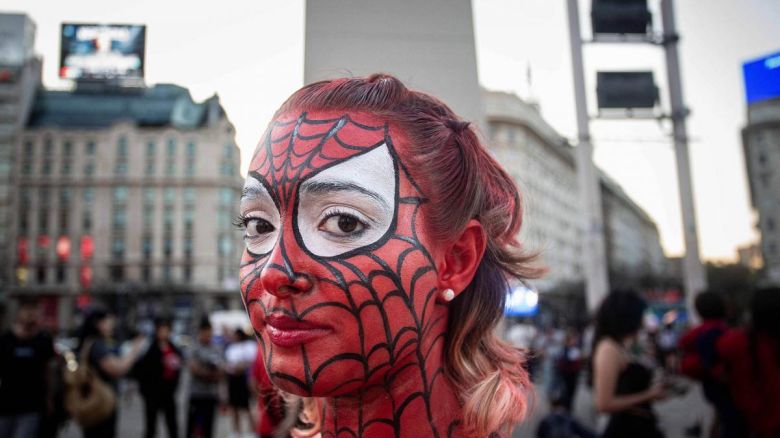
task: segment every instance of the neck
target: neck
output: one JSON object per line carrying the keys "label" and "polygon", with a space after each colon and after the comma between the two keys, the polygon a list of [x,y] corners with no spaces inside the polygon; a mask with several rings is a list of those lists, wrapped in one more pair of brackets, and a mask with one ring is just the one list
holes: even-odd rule
{"label": "neck", "polygon": [[354,394],[324,399],[322,430],[322,437],[356,437],[393,438],[426,436],[433,437],[453,437],[464,436],[460,424],[462,408],[451,380],[443,373],[443,342],[437,342],[427,357],[412,353],[397,363],[383,380]]}

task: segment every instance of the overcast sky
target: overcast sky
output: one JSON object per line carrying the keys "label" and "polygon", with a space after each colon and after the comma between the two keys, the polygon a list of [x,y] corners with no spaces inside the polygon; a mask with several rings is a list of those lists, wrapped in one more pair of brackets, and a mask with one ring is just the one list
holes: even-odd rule
{"label": "overcast sky", "polygon": [[[146,78],[148,83],[172,82],[188,87],[198,101],[217,92],[237,130],[237,140],[244,157],[249,157],[274,109],[303,82],[304,0],[209,2],[141,0],[132,1],[78,0],[55,2],[43,0],[4,0],[2,11],[28,13],[37,24],[36,51],[44,57],[44,83],[51,88],[68,86],[57,78],[60,22],[110,22],[147,24]],[[736,247],[756,240],[741,147],[740,129],[746,121],[740,65],[745,61],[780,49],[780,2],[776,0],[676,0],[685,99],[692,112],[689,122],[694,187],[702,254],[709,259],[734,259]],[[574,139],[576,131],[565,6],[566,0],[478,0],[473,3],[479,76],[482,85],[489,89],[511,91],[540,103],[544,117],[566,137]],[[671,127],[653,122],[594,121],[595,162],[617,180],[631,197],[657,221],[667,255],[679,255],[683,250],[673,149],[667,135]],[[666,101],[663,51],[650,47],[588,46],[585,51],[586,68],[591,83],[597,69],[656,69],[656,80],[662,88],[662,101]],[[590,8],[583,1],[581,14],[585,23]],[[596,85],[589,83],[591,98]],[[530,65],[531,81],[526,73]]]}

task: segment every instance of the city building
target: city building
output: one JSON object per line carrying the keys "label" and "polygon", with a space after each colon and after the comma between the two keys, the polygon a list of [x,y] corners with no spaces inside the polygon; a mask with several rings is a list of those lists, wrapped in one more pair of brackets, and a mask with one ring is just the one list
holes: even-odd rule
{"label": "city building", "polygon": [[[542,118],[536,105],[530,104],[511,93],[484,91],[483,96],[484,112],[487,118],[489,145],[493,154],[516,180],[524,198],[525,217],[520,239],[529,250],[539,252],[541,264],[548,268],[547,276],[533,283],[542,292],[564,292],[584,288],[582,236],[579,193],[573,147]],[[609,267],[612,285],[643,287],[666,277],[667,261],[662,249],[656,225],[648,215],[624,193],[621,187],[604,173],[600,172],[602,200]]]}
{"label": "city building", "polygon": [[625,193],[621,187],[604,172],[600,172],[600,180],[604,222],[610,282],[611,287],[636,286],[648,287],[657,285],[658,281],[667,278],[667,261],[661,246],[657,227],[653,220]]}
{"label": "city building", "polygon": [[24,14],[0,14],[0,308],[4,302],[9,287],[13,284],[14,272],[12,262],[14,247],[11,231],[12,220],[14,216],[12,206],[16,193],[12,179],[12,173],[17,161],[15,151],[16,137],[20,129],[25,123],[34,95],[41,82],[41,60],[34,55],[35,24]]}
{"label": "city building", "polygon": [[232,226],[242,185],[239,151],[234,139],[234,130],[216,95],[200,103],[193,101],[187,88],[163,84],[150,87],[93,89],[84,91],[52,91],[39,88],[26,125],[16,141],[17,164],[12,172],[17,193],[12,233],[16,241],[13,265],[16,271],[17,286],[12,289],[13,295],[37,295],[43,299],[51,325],[71,327],[75,308],[97,298],[131,321],[164,311],[172,313],[184,325],[206,310],[240,307],[236,272],[242,247],[241,233]]}
{"label": "city building", "polygon": [[737,253],[738,263],[743,266],[744,266],[753,271],[758,271],[763,268],[763,262],[760,245],[757,243],[751,243],[737,248]]}
{"label": "city building", "polygon": [[748,122],[742,131],[743,145],[751,196],[751,202],[757,217],[756,225],[761,236],[760,245],[764,267],[762,276],[764,281],[775,284],[780,284],[780,97],[753,103],[748,106]]}
{"label": "city building", "polygon": [[537,108],[510,93],[485,91],[483,95],[483,106],[488,126],[489,145],[494,156],[517,182],[523,197],[524,218],[520,239],[528,250],[540,254],[539,263],[548,268],[547,274],[533,284],[541,291],[548,292],[562,286],[581,284],[584,280],[582,265],[581,221],[578,214],[580,208],[574,156],[568,142],[553,129],[541,116]]}

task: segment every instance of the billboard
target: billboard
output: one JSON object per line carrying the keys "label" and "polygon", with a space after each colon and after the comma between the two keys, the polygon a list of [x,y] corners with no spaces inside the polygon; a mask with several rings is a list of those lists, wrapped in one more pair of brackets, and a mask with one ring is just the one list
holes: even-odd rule
{"label": "billboard", "polygon": [[777,97],[780,97],[780,51],[754,60],[743,63],[743,73],[747,104],[751,104]]}
{"label": "billboard", "polygon": [[141,25],[109,24],[85,24],[63,23],[61,30],[60,67],[60,77],[68,79],[93,79],[98,80],[116,78],[143,78],[144,70],[145,38],[145,26]]}

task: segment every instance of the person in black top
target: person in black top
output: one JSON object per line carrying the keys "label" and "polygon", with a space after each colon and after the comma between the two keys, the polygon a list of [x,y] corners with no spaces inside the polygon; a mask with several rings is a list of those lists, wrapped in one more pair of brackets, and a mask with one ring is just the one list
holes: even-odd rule
{"label": "person in black top", "polygon": [[155,320],[155,336],[146,352],[138,362],[134,372],[138,380],[141,394],[144,400],[145,410],[145,437],[150,438],[156,436],[157,416],[159,411],[163,410],[169,438],[178,438],[178,430],[176,416],[175,394],[179,379],[182,366],[182,354],[170,339],[171,329],[170,319],[160,317]]}
{"label": "person in black top", "polygon": [[[117,354],[112,337],[115,323],[115,317],[102,307],[96,306],[87,310],[79,335],[80,340],[79,349],[89,347],[88,359],[90,367],[94,370],[100,378],[117,392],[117,380],[129,372],[139,356],[144,344],[144,340],[141,336],[134,339],[129,352],[122,357]],[[84,428],[84,438],[113,438],[116,434],[116,410],[114,413],[98,424],[88,428]]]}
{"label": "person in black top", "polygon": [[609,294],[603,301],[597,313],[594,337],[593,371],[594,402],[598,411],[610,414],[610,420],[601,438],[659,438],[664,436],[658,427],[656,417],[652,407],[652,402],[666,397],[666,389],[662,383],[652,384],[652,371],[632,350],[642,325],[646,304],[638,294],[632,291],[616,291]]}
{"label": "person in black top", "polygon": [[50,404],[49,383],[49,366],[55,355],[51,338],[45,333],[41,331],[39,326],[40,312],[36,301],[26,300],[21,302],[12,329],[0,336],[0,437],[14,438],[33,437],[37,436],[43,418]]}

